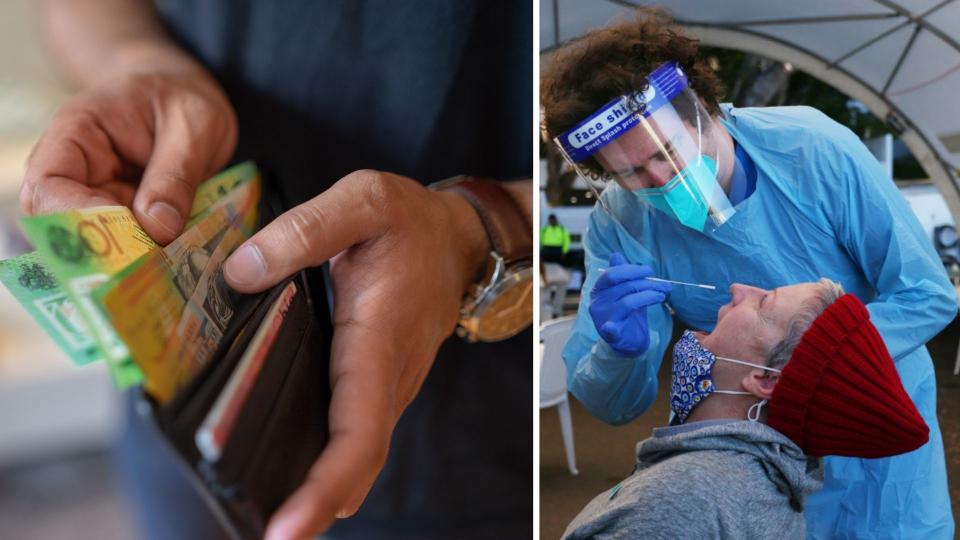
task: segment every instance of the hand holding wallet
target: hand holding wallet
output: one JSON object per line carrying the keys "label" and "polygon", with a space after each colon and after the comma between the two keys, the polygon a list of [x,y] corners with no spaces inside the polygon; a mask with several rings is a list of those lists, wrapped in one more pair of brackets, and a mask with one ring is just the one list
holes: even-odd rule
{"label": "hand holding wallet", "polygon": [[[228,533],[235,538],[261,538],[271,515],[300,485],[327,442],[329,399],[329,348],[332,332],[325,266],[306,270],[262,293],[239,298],[234,315],[211,361],[166,404],[160,405],[145,395],[140,410],[168,441],[206,502]],[[225,435],[217,436],[217,452],[205,457],[196,443],[199,431],[232,386],[234,418]],[[276,212],[277,206],[262,206],[261,216],[269,220]]]}

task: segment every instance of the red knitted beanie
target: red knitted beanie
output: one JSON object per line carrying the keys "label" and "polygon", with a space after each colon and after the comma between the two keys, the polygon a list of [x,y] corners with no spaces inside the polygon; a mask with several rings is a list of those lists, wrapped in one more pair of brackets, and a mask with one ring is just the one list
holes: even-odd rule
{"label": "red knitted beanie", "polygon": [[927,442],[929,430],[903,386],[884,342],[871,322],[866,307],[855,297],[847,293],[828,307],[804,334],[781,374],[768,405],[768,424],[787,436],[810,456],[834,455],[869,458],[885,457],[914,450]]}

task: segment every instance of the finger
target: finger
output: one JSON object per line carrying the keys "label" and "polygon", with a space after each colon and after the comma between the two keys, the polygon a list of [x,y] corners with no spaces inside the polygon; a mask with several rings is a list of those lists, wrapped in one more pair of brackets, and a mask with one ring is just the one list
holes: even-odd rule
{"label": "finger", "polygon": [[623,297],[618,303],[631,312],[635,311],[653,304],[662,303],[666,297],[664,293],[654,290],[646,290],[641,292],[630,294]]}
{"label": "finger", "polygon": [[628,281],[642,279],[653,275],[653,271],[651,267],[646,265],[626,264],[607,268],[597,281],[596,287],[603,289],[609,288],[621,283]]}
{"label": "finger", "polygon": [[25,214],[32,215],[107,204],[118,204],[117,198],[93,186],[99,186],[116,177],[121,166],[117,157],[111,150],[111,141],[107,134],[90,115],[78,114],[65,108],[55,115],[46,131],[31,152],[20,193],[20,207]]}
{"label": "finger", "polygon": [[385,461],[391,433],[398,414],[394,407],[396,391],[393,369],[397,364],[374,329],[369,329],[358,323],[338,326],[334,335],[331,365],[331,381],[333,392],[330,410],[330,441],[310,471],[302,486],[280,507],[271,519],[267,533],[268,540],[309,538],[325,530],[336,517],[347,517],[355,513],[371,488]]}
{"label": "finger", "polygon": [[102,190],[95,190],[71,179],[60,177],[48,177],[43,180],[42,184],[30,189],[26,185],[22,188],[20,205],[23,212],[28,215],[38,215],[64,211],[74,209],[110,205],[119,205],[125,203],[119,196]]}
{"label": "finger", "polygon": [[672,291],[672,287],[670,283],[648,280],[650,279],[641,279],[637,280],[633,280],[621,283],[603,291],[604,298],[608,298],[614,300],[618,300],[630,294],[636,293],[649,290],[658,291],[665,294]]}
{"label": "finger", "polygon": [[379,204],[370,204],[364,194],[370,191],[364,186],[369,180],[354,173],[336,183],[329,189],[315,198],[288,211],[266,226],[247,241],[227,259],[224,270],[227,283],[237,291],[250,293],[264,290],[299,270],[321,264],[343,250],[381,234],[386,223]]}
{"label": "finger", "polygon": [[225,163],[227,157],[213,154],[193,134],[197,131],[183,111],[177,111],[157,120],[156,140],[134,200],[133,209],[138,220],[150,236],[160,244],[167,244],[180,234],[189,215],[198,185]]}
{"label": "finger", "polygon": [[666,297],[663,292],[650,290],[640,292],[627,295],[617,301],[611,314],[610,320],[619,320],[624,319],[637,311],[650,305],[660,303],[664,301]]}
{"label": "finger", "polygon": [[619,342],[623,325],[623,320],[617,321],[609,320],[602,325],[599,331],[600,335],[607,343],[614,344]]}
{"label": "finger", "polygon": [[612,252],[609,258],[609,267],[619,266],[628,263],[625,257],[622,253],[618,252]]}

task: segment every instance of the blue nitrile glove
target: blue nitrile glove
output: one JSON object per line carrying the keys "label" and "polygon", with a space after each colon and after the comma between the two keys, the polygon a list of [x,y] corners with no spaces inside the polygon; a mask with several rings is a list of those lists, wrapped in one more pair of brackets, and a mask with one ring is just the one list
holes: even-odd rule
{"label": "blue nitrile glove", "polygon": [[669,283],[647,280],[646,278],[653,275],[653,270],[647,265],[628,264],[624,256],[618,252],[610,254],[609,267],[597,281],[591,293],[589,312],[599,335],[619,354],[625,356],[636,356],[645,352],[650,344],[646,306],[663,302],[672,288]]}

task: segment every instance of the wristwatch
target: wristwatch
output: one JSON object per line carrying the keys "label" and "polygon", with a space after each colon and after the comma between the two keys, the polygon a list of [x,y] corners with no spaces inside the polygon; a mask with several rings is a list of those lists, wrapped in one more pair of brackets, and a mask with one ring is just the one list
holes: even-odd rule
{"label": "wristwatch", "polygon": [[476,211],[484,227],[493,249],[489,255],[483,278],[471,286],[463,301],[457,334],[471,342],[495,342],[511,337],[528,327],[532,323],[533,309],[533,293],[532,226],[513,197],[495,180],[463,175],[430,185],[430,189],[453,191],[464,197]]}

